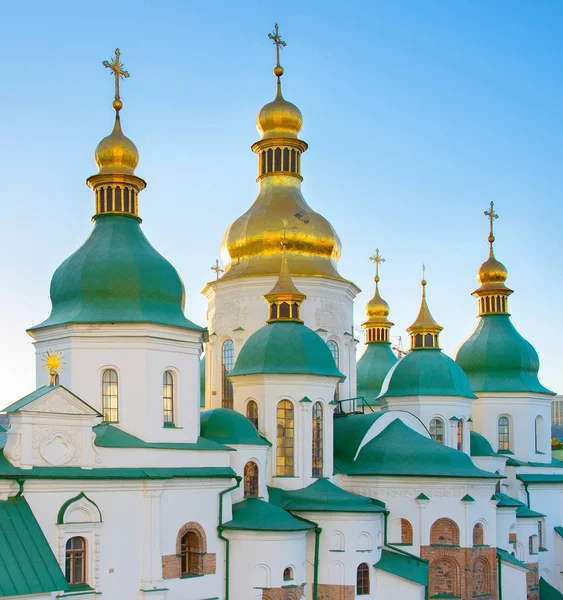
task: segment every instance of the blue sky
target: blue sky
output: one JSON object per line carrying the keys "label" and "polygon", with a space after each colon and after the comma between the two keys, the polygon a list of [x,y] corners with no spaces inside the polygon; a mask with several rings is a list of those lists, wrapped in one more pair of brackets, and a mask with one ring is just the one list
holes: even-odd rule
{"label": "blue sky", "polygon": [[199,292],[209,278],[226,227],[249,207],[256,195],[256,159],[249,147],[258,138],[253,119],[262,105],[275,97],[274,50],[266,36],[276,21],[288,46],[282,52],[284,95],[299,106],[305,118],[301,137],[310,144],[302,162],[304,196],[311,206],[330,220],[344,243],[339,272],[364,290],[356,302],[356,323],[362,323],[364,306],[373,293],[373,268],[368,258],[378,246],[387,260],[382,269],[381,293],[390,304],[397,337],[415,319],[419,307],[421,262],[427,263],[428,297],[435,319],[444,326],[442,345],[450,355],[476,325],[475,272],[487,256],[487,222],[483,213],[492,199],[498,213],[496,255],[508,266],[513,323],[540,353],[542,383],[563,392],[563,322],[559,310],[563,289],[560,265],[562,216],[563,166],[563,3],[558,0],[513,1],[469,0],[404,0],[360,2],[218,2],[128,1],[87,3],[82,2],[0,2],[0,50],[3,58],[0,100],[0,151],[1,253],[0,368],[4,376],[2,407],[35,387],[33,349],[25,329],[43,320],[50,311],[48,288],[53,270],[85,240],[92,226],[93,196],[83,181],[94,172],[93,155],[98,141],[112,130],[112,80],[101,64],[119,46],[130,77],[122,88],[124,132],[138,145],[141,158],[137,173],[149,182],[139,201],[144,231],[156,248],[176,266],[186,285],[188,318],[204,324],[206,302]]}

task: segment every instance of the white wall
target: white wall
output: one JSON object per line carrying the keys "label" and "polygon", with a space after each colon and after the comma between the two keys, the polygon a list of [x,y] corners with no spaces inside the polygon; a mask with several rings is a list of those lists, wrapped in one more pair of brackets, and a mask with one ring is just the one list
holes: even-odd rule
{"label": "white wall", "polygon": [[376,575],[375,579],[376,581],[374,598],[382,599],[393,598],[404,600],[424,600],[425,596],[425,587],[381,570],[377,570],[377,565],[375,571]]}
{"label": "white wall", "polygon": [[527,596],[526,579],[526,570],[511,566],[509,563],[501,562],[501,574],[502,580],[501,585],[502,593],[502,597],[511,600],[526,600]]}

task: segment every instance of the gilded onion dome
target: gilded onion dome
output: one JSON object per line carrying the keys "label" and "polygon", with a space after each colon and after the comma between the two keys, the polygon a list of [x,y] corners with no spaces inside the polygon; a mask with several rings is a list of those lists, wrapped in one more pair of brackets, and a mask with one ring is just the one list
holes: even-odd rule
{"label": "gilded onion dome", "polygon": [[277,79],[277,91],[275,99],[263,107],[258,114],[256,123],[261,139],[253,145],[252,149],[258,156],[258,176],[259,192],[254,204],[228,228],[222,240],[221,254],[225,269],[222,279],[249,276],[277,275],[281,256],[281,235],[279,224],[283,216],[289,219],[287,231],[287,252],[292,275],[311,276],[322,276],[335,279],[342,279],[336,268],[341,252],[341,243],[331,224],[322,216],[311,209],[301,193],[301,156],[307,149],[307,144],[297,137],[301,129],[303,121],[300,110],[293,104],[284,99],[281,88],[281,77],[284,71],[279,62],[279,48],[285,46],[276,28],[270,36],[276,46],[278,61],[273,73]]}
{"label": "gilded onion dome", "polygon": [[[430,312],[426,298],[426,287],[427,283],[423,276],[421,283],[422,289],[422,298],[419,313],[415,321],[407,330],[411,337],[411,350],[428,349],[439,349],[439,334],[443,328],[435,321]],[[423,265],[423,274],[426,268]]]}
{"label": "gilded onion dome", "polygon": [[119,111],[116,111],[116,118],[114,128],[111,134],[100,141],[96,149],[95,156],[95,162],[99,170],[99,174],[118,173],[133,175],[139,160],[139,154],[137,148],[133,142],[123,134],[120,122]]}

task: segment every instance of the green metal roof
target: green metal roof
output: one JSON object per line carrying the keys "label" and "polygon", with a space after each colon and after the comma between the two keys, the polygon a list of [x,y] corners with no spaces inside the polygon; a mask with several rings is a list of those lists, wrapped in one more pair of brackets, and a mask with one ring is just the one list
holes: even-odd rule
{"label": "green metal roof", "polygon": [[557,526],[555,527],[554,528],[555,532],[561,537],[563,538],[563,527],[561,526]]}
{"label": "green metal roof", "polygon": [[505,494],[497,492],[493,497],[498,501],[496,506],[502,508],[504,507],[517,508],[524,506],[526,504]]}
{"label": "green metal roof", "polygon": [[315,528],[315,525],[293,517],[290,513],[275,505],[258,498],[248,498],[232,506],[232,512],[233,516],[232,520],[222,526],[223,528],[237,530],[268,531],[304,531]]}
{"label": "green metal roof", "polygon": [[86,406],[95,414],[99,416],[103,416],[100,413],[66,388],[60,385],[52,386],[46,385],[39,388],[10,405],[3,410],[7,413],[13,413],[25,407],[41,397],[58,389],[62,389],[70,394],[81,403]]}
{"label": "green metal roof", "polygon": [[542,483],[555,484],[559,484],[563,483],[563,474],[517,474],[516,478],[526,484]]}
{"label": "green metal roof", "polygon": [[242,347],[230,376],[234,376],[258,374],[298,374],[337,377],[344,381],[344,376],[337,368],[330,350],[324,341],[312,330],[303,324],[295,322],[282,322],[278,321],[269,324],[256,331]]}
{"label": "green metal roof", "polygon": [[455,396],[475,399],[467,378],[462,369],[449,357],[439,349],[425,349],[410,352],[401,360],[397,363],[389,373],[384,384],[379,400],[386,399],[390,397],[409,396]]}
{"label": "green metal roof", "polygon": [[498,457],[498,454],[494,452],[492,447],[488,440],[482,435],[474,431],[470,431],[470,453],[472,457]]}
{"label": "green metal roof", "polygon": [[532,510],[525,505],[524,505],[517,508],[516,513],[516,518],[533,518],[537,519],[546,517],[546,515]]}
{"label": "green metal roof", "polygon": [[222,444],[245,445],[271,445],[267,440],[260,435],[250,420],[243,415],[233,410],[221,408],[206,411],[201,413],[200,430],[202,436],[207,439]]}
{"label": "green metal roof", "polygon": [[526,392],[555,394],[541,385],[538,379],[539,363],[538,355],[532,345],[520,335],[513,325],[509,315],[487,315],[480,318],[475,329],[467,340],[457,351],[456,360],[466,373],[474,392]]}
{"label": "green metal roof", "polygon": [[213,451],[229,451],[231,449],[215,441],[199,437],[196,443],[148,442],[147,442],[120,429],[110,424],[101,424],[91,428],[96,436],[95,445],[99,447],[114,448],[138,448],[161,449],[186,450]]}
{"label": "green metal roof", "polygon": [[520,561],[503,549],[497,548],[496,551],[498,557],[502,560],[506,562],[522,568],[522,569],[529,570],[531,569],[524,563]]}
{"label": "green metal roof", "polygon": [[376,568],[418,584],[424,586],[428,585],[429,562],[425,560],[405,552],[398,552],[386,549],[382,549],[381,558],[377,563],[373,565]]}
{"label": "green metal roof", "polygon": [[12,497],[0,503],[0,597],[39,594],[46,594],[57,591],[67,591],[69,587],[56,559],[40,527],[24,497]]}
{"label": "green metal roof", "polygon": [[97,216],[95,227],[83,245],[60,265],[53,275],[50,291],[52,306],[51,316],[40,324],[30,329],[32,331],[48,327],[72,323],[154,323],[199,331],[203,329],[190,321],[184,315],[185,293],[182,280],[172,265],[153,248],[141,230],[139,220],[133,216],[109,214]]}
{"label": "green metal roof", "polygon": [[[378,435],[362,447],[357,458],[353,459],[359,445],[352,442],[355,437],[355,428],[351,427],[351,436],[347,435],[345,424],[349,419],[335,419],[334,463],[338,472],[349,475],[413,476],[440,477],[452,477],[498,479],[499,475],[478,469],[466,454],[443,445],[412,430],[399,419],[395,419]],[[342,426],[338,421],[343,421]]]}
{"label": "green metal roof", "polygon": [[375,399],[379,396],[385,377],[398,360],[389,343],[369,343],[357,364],[357,395],[364,398],[369,405],[376,404]]}
{"label": "green metal roof", "polygon": [[563,594],[555,588],[551,586],[542,576],[539,581],[539,600],[563,600]]}
{"label": "green metal roof", "polygon": [[328,479],[320,478],[307,487],[297,490],[287,491],[276,488],[268,488],[270,502],[290,511],[337,512],[382,513],[386,510],[384,504],[363,496],[357,495],[344,490],[332,483]]}

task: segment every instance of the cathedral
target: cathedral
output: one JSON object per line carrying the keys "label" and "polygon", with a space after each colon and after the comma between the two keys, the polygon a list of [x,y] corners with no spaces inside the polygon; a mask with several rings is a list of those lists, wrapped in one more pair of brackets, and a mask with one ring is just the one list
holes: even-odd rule
{"label": "cathedral", "polygon": [[380,274],[383,256],[375,252],[375,290],[366,308],[364,353],[357,362],[358,340],[354,338],[353,306],[360,289],[337,270],[342,244],[332,224],[309,206],[301,193],[302,157],[309,147],[299,136],[304,119],[298,107],[284,98],[279,50],[284,45],[276,25],[269,37],[277,49],[275,98],[258,112],[256,123],[260,139],[251,146],[258,159],[258,195],[250,208],[227,228],[221,243],[222,264],[202,290],[208,304],[206,326],[191,322],[181,277],[172,264],[152,247],[141,227],[143,179],[136,173],[139,151],[121,128],[120,82],[127,76],[118,51],[105,65],[115,77],[114,127],[94,151],[98,171],[86,180],[93,193],[93,229],[86,242],[58,267],[51,279],[49,317],[27,330],[35,347],[36,389],[5,408],[0,425],[0,598],[106,600],[432,600],[563,600],[563,463],[551,457],[551,404],[554,393],[540,384],[538,354],[511,323],[506,267],[495,257],[495,209],[492,202],[486,212],[489,233],[475,291],[477,324],[452,359],[440,348],[441,325],[433,317],[423,269],[418,315],[414,305],[408,352],[392,347],[390,312]]}

